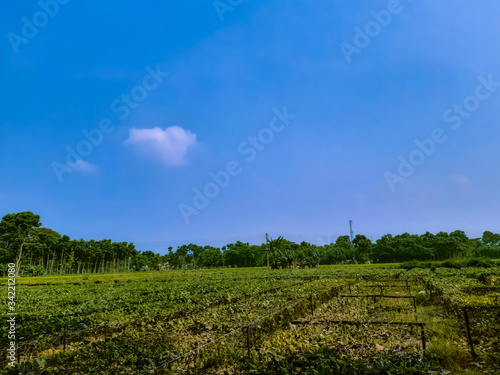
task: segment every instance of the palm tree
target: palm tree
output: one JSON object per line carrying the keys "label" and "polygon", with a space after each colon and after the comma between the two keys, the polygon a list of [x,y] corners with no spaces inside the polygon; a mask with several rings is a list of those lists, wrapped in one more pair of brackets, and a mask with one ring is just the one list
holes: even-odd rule
{"label": "palm tree", "polygon": [[269,253],[273,257],[272,262],[271,268],[273,269],[277,269],[278,268],[278,264],[277,260],[278,256],[278,253],[282,255],[283,255],[281,251],[279,249],[280,245],[284,239],[280,235],[277,239],[273,239],[267,236],[269,235],[266,232],[266,242],[268,245],[266,249],[265,247],[265,251],[267,254],[267,266],[269,269]]}

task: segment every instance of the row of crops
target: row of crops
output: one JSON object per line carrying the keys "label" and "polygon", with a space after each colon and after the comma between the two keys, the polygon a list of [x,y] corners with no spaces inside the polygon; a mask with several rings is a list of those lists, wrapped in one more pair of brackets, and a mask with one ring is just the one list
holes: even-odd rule
{"label": "row of crops", "polygon": [[375,283],[357,280],[347,288],[336,298],[331,299],[320,305],[314,312],[296,321],[292,321],[290,327],[281,330],[264,340],[259,351],[252,357],[245,360],[245,367],[249,373],[272,374],[288,374],[292,373],[309,374],[418,374],[423,373],[428,366],[422,359],[425,352],[424,324],[416,321],[417,313],[409,297],[418,290],[418,286],[406,280],[405,284],[394,280],[387,280]]}
{"label": "row of crops", "polygon": [[473,360],[483,357],[489,362],[500,363],[500,323],[500,276],[498,268],[479,269],[470,267],[456,270],[437,270],[422,277],[427,289],[432,297],[447,315],[457,320],[459,329],[463,336],[467,338],[467,345]]}
{"label": "row of crops", "polygon": [[[235,269],[159,272],[155,273],[20,279],[18,298],[19,361],[24,369],[50,374],[214,373],[288,374],[296,368],[305,374],[320,366],[338,366],[338,373],[364,373],[371,368],[382,373],[390,368],[391,373],[410,373],[432,367],[428,359],[433,356],[441,335],[439,325],[456,328],[468,349],[466,332],[461,322],[442,306],[463,303],[463,296],[474,298],[487,296],[488,305],[495,306],[493,295],[500,269],[420,269],[404,270],[391,266],[366,266],[324,267],[302,270]],[[479,357],[488,349],[498,352],[492,339],[486,344],[476,343],[476,351]],[[425,354],[423,330],[425,324],[431,355]],[[490,328],[498,328],[498,316],[490,315]],[[478,312],[469,317],[476,324]],[[443,310],[450,315],[439,320]],[[473,334],[479,333],[477,326],[473,326]],[[392,368],[399,367],[406,372],[398,372]]]}
{"label": "row of crops", "polygon": [[[149,340],[153,337],[169,332],[170,352],[177,354],[231,330],[238,325],[291,301],[320,287],[321,281],[335,276],[321,269],[286,272],[253,269],[249,270],[219,270],[185,271],[145,274],[138,276],[128,274],[98,277],[92,276],[20,279],[17,303],[19,314],[17,318],[17,329],[22,338],[17,351],[21,362],[32,361],[36,357],[75,352],[77,348],[89,349],[104,342],[107,347],[122,340],[129,342],[139,339]],[[200,336],[196,335],[200,329],[209,332]],[[4,345],[7,341],[5,333],[2,338]]]}

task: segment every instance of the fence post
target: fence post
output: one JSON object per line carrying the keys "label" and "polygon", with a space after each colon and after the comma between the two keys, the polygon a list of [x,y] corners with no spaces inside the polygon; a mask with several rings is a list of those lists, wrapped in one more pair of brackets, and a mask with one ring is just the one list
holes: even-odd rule
{"label": "fence post", "polygon": [[250,347],[251,349],[250,342],[250,326],[248,326],[246,327],[247,335],[247,353],[250,358]]}
{"label": "fence post", "polygon": [[467,307],[464,307],[463,310],[467,333],[469,345],[471,350],[471,353],[474,360],[475,358],[476,360],[477,356],[474,350],[471,334],[470,330],[469,321],[467,313]]}
{"label": "fence post", "polygon": [[313,296],[311,293],[310,300],[311,316],[312,315],[314,314],[314,309],[313,300]]}
{"label": "fence post", "polygon": [[68,327],[66,327],[63,332],[63,351],[65,351],[66,347],[66,328]]}
{"label": "fence post", "polygon": [[425,357],[426,351],[426,345],[424,329],[424,323],[423,323],[419,326],[421,327],[422,341],[423,354]]}

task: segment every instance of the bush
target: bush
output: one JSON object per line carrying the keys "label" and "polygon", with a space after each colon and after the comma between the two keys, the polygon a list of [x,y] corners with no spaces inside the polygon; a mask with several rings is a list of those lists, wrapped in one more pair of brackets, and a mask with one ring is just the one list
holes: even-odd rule
{"label": "bush", "polygon": [[24,276],[39,276],[44,274],[45,273],[45,269],[43,266],[39,265],[34,266],[32,265],[24,265],[26,266],[21,266],[21,274]]}
{"label": "bush", "polygon": [[0,275],[3,276],[7,276],[8,274],[8,265],[6,264],[0,264]]}
{"label": "bush", "polygon": [[463,267],[464,266],[463,262],[458,261],[450,259],[451,260],[446,260],[442,262],[441,263],[439,267],[446,268],[459,269]]}
{"label": "bush", "polygon": [[484,258],[471,258],[466,261],[467,267],[475,267],[490,268],[495,266],[497,264],[493,260]]}
{"label": "bush", "polygon": [[500,262],[496,260],[485,258],[465,258],[463,259],[451,259],[445,260],[441,262],[437,261],[427,262],[416,261],[416,260],[411,261],[402,263],[399,267],[400,268],[408,270],[415,268],[427,268],[433,270],[437,268],[447,268],[458,269],[466,267],[491,268],[500,265]]}

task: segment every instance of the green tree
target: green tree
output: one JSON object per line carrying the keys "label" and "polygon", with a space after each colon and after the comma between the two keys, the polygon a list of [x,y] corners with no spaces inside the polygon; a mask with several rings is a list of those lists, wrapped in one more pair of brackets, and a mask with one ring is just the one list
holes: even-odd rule
{"label": "green tree", "polygon": [[485,231],[483,234],[482,239],[482,243],[489,246],[496,246],[500,245],[500,234],[494,233],[493,233],[490,231]]}
{"label": "green tree", "polygon": [[271,269],[278,269],[279,267],[278,260],[278,256],[283,255],[280,249],[281,244],[284,240],[282,236],[280,236],[276,239],[273,240],[270,236],[269,238],[267,232],[266,235],[266,242],[267,246],[265,250],[267,254],[267,265],[269,269],[270,261],[271,259]]}
{"label": "green tree", "polygon": [[16,278],[18,275],[24,246],[32,234],[34,228],[37,228],[41,226],[40,220],[40,216],[28,211],[5,215],[0,223],[0,238],[9,245],[6,246],[17,249],[17,253],[15,258],[16,268]]}
{"label": "green tree", "polygon": [[206,267],[210,268],[213,267],[219,267],[223,265],[223,255],[220,249],[218,248],[213,247],[209,246],[205,246],[203,251],[200,255],[200,265]]}
{"label": "green tree", "polygon": [[354,249],[355,251],[355,258],[362,262],[366,262],[370,257],[373,245],[371,241],[367,237],[363,235],[357,234],[353,240]]}

